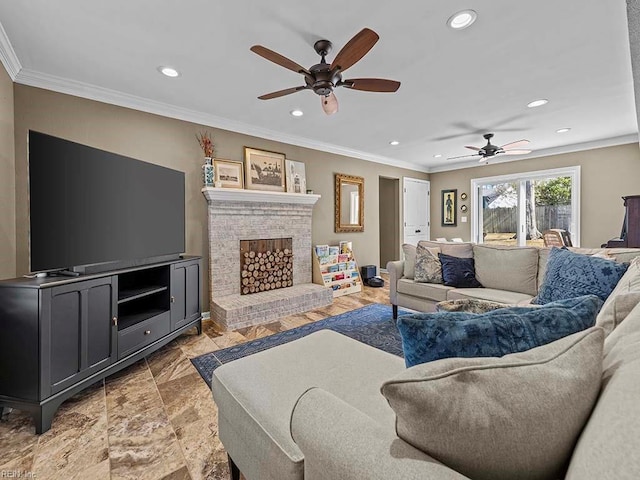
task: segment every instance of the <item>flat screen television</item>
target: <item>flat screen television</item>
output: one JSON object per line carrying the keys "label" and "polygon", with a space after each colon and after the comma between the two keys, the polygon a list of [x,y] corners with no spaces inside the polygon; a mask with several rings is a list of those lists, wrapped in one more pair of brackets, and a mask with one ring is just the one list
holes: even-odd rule
{"label": "flat screen television", "polygon": [[182,172],[119,155],[30,130],[29,141],[30,268],[34,272],[66,269],[81,272],[107,270],[176,258],[185,251],[185,176]]}

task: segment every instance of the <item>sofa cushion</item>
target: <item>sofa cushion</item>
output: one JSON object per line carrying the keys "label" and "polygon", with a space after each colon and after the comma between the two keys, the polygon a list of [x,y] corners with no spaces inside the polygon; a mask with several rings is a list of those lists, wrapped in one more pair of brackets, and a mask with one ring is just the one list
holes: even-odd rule
{"label": "sofa cushion", "polygon": [[613,248],[611,249],[606,249],[608,254],[614,258],[618,263],[627,263],[640,256],[640,249],[636,248],[635,249],[627,248]]}
{"label": "sofa cushion", "polygon": [[542,247],[544,248],[539,248],[538,253],[539,257],[538,266],[538,270],[537,283],[538,291],[543,283],[547,268],[548,258],[552,248],[550,247]]}
{"label": "sofa cushion", "polygon": [[435,283],[442,284],[443,282],[441,262],[438,257],[439,250],[435,248],[424,246],[421,241],[417,243],[414,278],[415,282],[428,283]]}
{"label": "sofa cushion", "polygon": [[565,249],[555,248],[550,252],[544,281],[536,298],[533,303],[544,304],[558,300],[590,294],[598,295],[604,302],[611,293],[627,269],[627,264],[619,264],[613,261],[575,253]]}
{"label": "sofa cushion", "polygon": [[462,258],[473,258],[473,244],[465,242],[443,242],[425,241],[421,241],[425,247],[438,248],[440,252],[446,255]]}
{"label": "sofa cushion", "polygon": [[440,253],[439,257],[442,267],[443,284],[459,288],[477,288],[482,286],[475,277],[474,258],[461,258],[447,255]]}
{"label": "sofa cushion", "polygon": [[475,264],[476,278],[486,288],[519,292],[533,296],[537,294],[538,249],[534,247],[504,247],[480,245],[473,245],[473,252]]}
{"label": "sofa cushion", "polygon": [[[501,358],[453,358],[421,365],[409,369],[383,384],[381,391],[397,415],[396,430],[399,437],[464,475],[477,480],[554,480],[562,477],[576,441],[595,403],[601,383],[603,331],[599,328],[591,328],[526,352],[508,355]],[[578,478],[613,478],[605,470],[601,476],[586,475]]]}
{"label": "sofa cushion", "polygon": [[498,357],[511,353],[520,352],[548,343],[593,326],[602,302],[598,297],[591,295],[551,303],[542,308],[520,307],[505,308],[481,314],[458,312],[441,312],[403,315],[398,319],[397,326],[401,334],[406,367],[445,358],[456,357]]}
{"label": "sofa cushion", "polygon": [[477,299],[491,301],[506,304],[517,304],[529,301],[533,298],[531,295],[503,290],[498,290],[487,288],[467,288],[463,289],[453,289],[447,292],[447,300],[468,299],[472,298]]}
{"label": "sofa cushion", "polygon": [[414,279],[414,274],[416,255],[416,246],[409,244],[403,244],[402,247],[404,255],[404,268],[403,277],[405,278]]}
{"label": "sofa cushion", "polygon": [[569,250],[573,252],[597,257],[610,259],[620,263],[627,263],[640,255],[640,248],[588,248],[568,247]]}
{"label": "sofa cushion", "polygon": [[597,255],[602,256],[608,256],[606,248],[593,248],[571,247],[565,247],[571,252],[589,256]]}
{"label": "sofa cushion", "polygon": [[394,413],[379,393],[379,386],[383,381],[405,369],[401,358],[328,330],[322,330],[305,337],[222,365],[215,370],[212,379],[213,395],[219,411],[219,435],[224,446],[246,477],[285,480],[303,480],[303,455],[290,436],[290,415],[298,398],[311,386],[318,386],[340,398],[388,428],[393,429]]}
{"label": "sofa cushion", "polygon": [[624,321],[605,339],[604,346],[602,391],[588,422],[581,435],[575,449],[565,479],[570,480],[598,479],[640,479],[640,461],[638,455],[640,448],[640,382],[640,306],[636,306]]}
{"label": "sofa cushion", "polygon": [[[640,257],[636,257],[631,262],[627,270],[622,277],[605,302],[596,320],[596,324],[605,330],[605,335],[610,334],[613,330],[624,318],[624,312],[629,313],[629,304],[633,302],[636,297],[633,293],[640,295]],[[622,299],[617,298],[622,295],[626,296]]]}
{"label": "sofa cushion", "polygon": [[412,280],[406,279],[400,279],[397,284],[397,290],[399,293],[432,300],[439,302],[447,299],[447,292],[455,288],[439,284],[418,283]]}

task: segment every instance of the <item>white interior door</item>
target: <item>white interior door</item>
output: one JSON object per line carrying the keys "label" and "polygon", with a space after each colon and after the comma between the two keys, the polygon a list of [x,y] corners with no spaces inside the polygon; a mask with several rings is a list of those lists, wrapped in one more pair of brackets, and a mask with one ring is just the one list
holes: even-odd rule
{"label": "white interior door", "polygon": [[403,182],[403,210],[404,218],[403,220],[404,232],[403,238],[405,243],[416,245],[419,240],[430,240],[430,182],[428,181],[404,177]]}

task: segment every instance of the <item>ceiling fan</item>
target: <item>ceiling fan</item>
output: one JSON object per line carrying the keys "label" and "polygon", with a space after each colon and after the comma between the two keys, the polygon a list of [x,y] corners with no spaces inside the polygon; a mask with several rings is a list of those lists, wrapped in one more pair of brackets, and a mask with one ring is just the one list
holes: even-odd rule
{"label": "ceiling fan", "polygon": [[524,146],[530,143],[529,140],[524,139],[498,146],[491,144],[491,139],[495,135],[492,133],[487,133],[482,136],[487,140],[487,144],[483,147],[465,146],[465,148],[476,151],[475,154],[466,155],[454,157],[449,157],[447,160],[467,158],[476,158],[480,157],[479,161],[482,162],[489,158],[499,155],[524,155],[532,152],[532,150],[518,148]]}
{"label": "ceiling fan", "polygon": [[361,59],[368,53],[380,37],[370,29],[364,28],[351,39],[338,53],[332,62],[328,64],[325,59],[332,47],[332,43],[327,40],[318,40],[314,45],[314,49],[321,57],[321,62],[307,69],[287,58],[265,47],[258,45],[252,46],[250,50],[268,60],[304,76],[305,84],[301,86],[286,89],[262,95],[257,98],[264,100],[276,98],[304,90],[312,90],[321,97],[322,108],[326,114],[330,115],[338,111],[338,102],[333,90],[337,87],[343,87],[355,90],[374,92],[396,92],[400,86],[400,82],[396,81],[376,78],[342,79],[342,73]]}

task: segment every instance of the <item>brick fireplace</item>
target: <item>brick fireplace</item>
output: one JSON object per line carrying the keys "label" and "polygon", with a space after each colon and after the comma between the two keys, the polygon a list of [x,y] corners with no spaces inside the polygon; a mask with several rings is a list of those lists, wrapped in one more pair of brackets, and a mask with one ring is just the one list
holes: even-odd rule
{"label": "brick fireplace", "polygon": [[[230,330],[272,321],[283,316],[299,313],[331,304],[333,296],[330,289],[311,283],[312,269],[312,253],[311,226],[313,206],[321,196],[302,194],[228,189],[205,187],[202,191],[208,203],[209,257],[210,308],[212,320],[221,328]],[[242,296],[242,262],[241,241],[291,238],[291,275],[292,285],[285,288],[265,290]]]}

